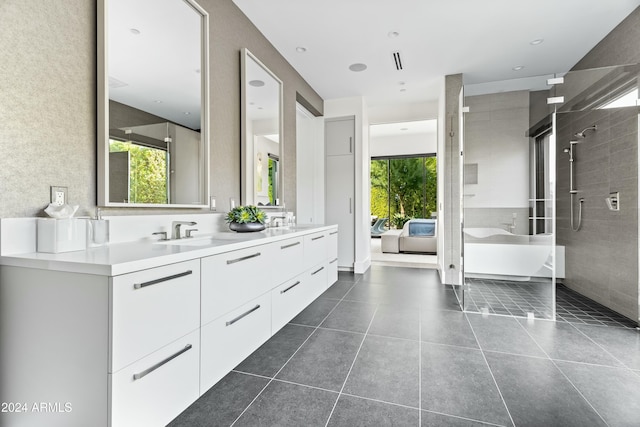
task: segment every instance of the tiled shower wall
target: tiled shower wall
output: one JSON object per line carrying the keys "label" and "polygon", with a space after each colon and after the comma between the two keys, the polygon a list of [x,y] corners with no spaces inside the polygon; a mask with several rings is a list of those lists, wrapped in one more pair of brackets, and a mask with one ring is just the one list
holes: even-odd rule
{"label": "tiled shower wall", "polygon": [[[634,320],[638,320],[638,108],[633,108],[562,113],[557,115],[557,244],[566,246],[566,285],[584,295]],[[569,155],[563,152],[571,140],[576,140],[573,134],[593,124],[599,126],[596,132],[587,132],[586,138],[581,140],[574,151],[575,185],[578,191],[574,201],[574,215],[577,226],[579,198],[584,198],[581,229],[577,232],[570,230]],[[620,211],[609,211],[605,201],[610,192],[620,192]]]}
{"label": "tiled shower wall", "polygon": [[[566,246],[566,284],[581,293],[637,321],[639,317],[638,280],[638,219],[637,215],[638,161],[638,132],[637,111],[631,109],[613,111],[599,110],[581,115],[577,113],[559,120],[560,132],[557,141],[557,186],[558,244]],[[572,71],[626,64],[640,63],[640,8],[639,7],[575,65]],[[579,232],[569,232],[568,214],[569,204],[568,159],[562,150],[567,145],[571,134],[595,123],[600,126],[597,132],[588,136],[583,144],[578,146],[577,177],[577,187],[581,192],[579,197],[585,197],[583,230]],[[607,210],[604,199],[610,191],[621,191],[621,212],[611,212]],[[572,130],[571,125],[580,129]]]}

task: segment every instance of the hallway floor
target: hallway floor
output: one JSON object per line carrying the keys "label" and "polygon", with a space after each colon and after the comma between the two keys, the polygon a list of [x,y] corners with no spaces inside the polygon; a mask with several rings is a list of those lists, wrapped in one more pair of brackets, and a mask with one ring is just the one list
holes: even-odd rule
{"label": "hallway floor", "polygon": [[631,329],[460,313],[454,291],[441,284],[436,270],[374,266],[364,275],[340,274],[339,281],[170,424],[174,426],[477,426],[485,425],[546,426],[637,426],[640,419],[640,333]]}

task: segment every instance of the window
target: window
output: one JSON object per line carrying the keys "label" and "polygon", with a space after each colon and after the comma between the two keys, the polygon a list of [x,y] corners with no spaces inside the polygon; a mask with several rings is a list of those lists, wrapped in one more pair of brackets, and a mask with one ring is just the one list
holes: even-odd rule
{"label": "window", "polygon": [[410,156],[378,158],[371,159],[371,214],[378,218],[390,218],[390,227],[401,228],[405,221],[410,218],[431,218],[432,212],[436,211],[437,182],[436,171],[436,157],[424,155],[422,156]]}

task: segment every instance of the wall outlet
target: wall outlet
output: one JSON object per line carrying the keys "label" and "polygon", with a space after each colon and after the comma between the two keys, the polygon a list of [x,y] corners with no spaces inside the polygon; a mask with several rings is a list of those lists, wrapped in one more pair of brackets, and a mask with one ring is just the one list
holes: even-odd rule
{"label": "wall outlet", "polygon": [[51,203],[55,205],[59,206],[63,205],[67,203],[67,199],[68,187],[55,186],[51,186]]}

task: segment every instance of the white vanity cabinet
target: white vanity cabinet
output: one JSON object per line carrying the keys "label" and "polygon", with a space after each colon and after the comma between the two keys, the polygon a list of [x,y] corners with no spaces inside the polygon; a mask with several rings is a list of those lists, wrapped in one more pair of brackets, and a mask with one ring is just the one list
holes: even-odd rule
{"label": "white vanity cabinet", "polygon": [[166,425],[294,317],[335,282],[331,262],[337,251],[337,226],[272,231],[264,237],[196,249],[154,244],[126,244],[67,255],[28,254],[22,257],[3,257],[0,266],[0,399],[4,402],[35,404],[45,403],[58,412],[1,414],[0,424],[11,426],[149,426]]}

